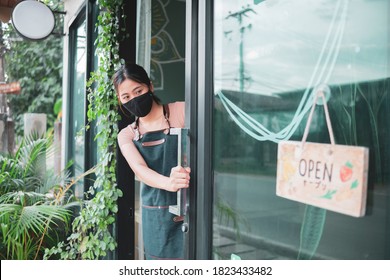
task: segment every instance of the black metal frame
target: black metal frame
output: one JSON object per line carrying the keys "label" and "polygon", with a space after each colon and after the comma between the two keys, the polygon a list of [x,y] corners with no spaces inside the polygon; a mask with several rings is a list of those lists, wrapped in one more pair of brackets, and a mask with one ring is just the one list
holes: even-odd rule
{"label": "black metal frame", "polygon": [[[185,127],[189,129],[189,166],[192,167],[196,166],[197,160],[196,150],[198,134],[197,133],[197,75],[197,49],[196,45],[197,39],[197,16],[198,12],[197,1],[186,1],[186,33],[185,37],[186,43],[185,81],[186,119]],[[187,194],[187,201],[189,201],[189,207],[184,222],[189,225],[189,229],[185,236],[185,255],[187,259],[196,259],[195,251],[196,249],[196,228],[197,212],[195,207],[197,199],[197,178],[196,176],[197,172],[196,168],[192,168],[191,173],[191,179],[189,191]]]}
{"label": "black metal frame", "polygon": [[[117,241],[118,245],[117,250],[117,259],[122,260],[130,259],[131,260],[135,258],[135,189],[134,174],[118,147],[116,148],[117,162],[116,170],[118,187],[123,192],[123,196],[118,199],[118,208],[116,228]],[[136,0],[124,1],[123,6],[123,10],[125,14],[125,22],[121,18],[120,25],[120,31],[123,27],[129,35],[129,37],[125,37],[120,41],[119,52],[121,58],[127,61],[135,62],[136,56],[136,13],[137,9],[136,4]],[[118,123],[118,129],[120,130],[133,122],[135,118],[126,116],[118,106],[118,112],[122,118]]]}
{"label": "black metal frame", "polygon": [[[86,52],[87,50],[86,57],[86,82],[91,78],[91,72],[96,70],[97,65],[95,63],[95,49],[94,43],[96,39],[97,35],[94,31],[97,19],[98,14],[98,9],[96,5],[96,0],[88,0],[86,7],[86,28],[87,26],[86,35]],[[97,162],[97,145],[94,139],[96,133],[94,129],[90,129],[85,131],[85,138],[84,145],[85,149],[84,170],[87,170],[93,167]],[[86,177],[84,188],[84,191],[88,191],[89,187],[85,183],[93,182],[96,176],[92,174]],[[89,103],[87,96],[86,97],[86,104],[85,113],[84,117],[87,123],[88,118],[87,114]],[[91,128],[95,127],[96,121],[91,122]]]}
{"label": "black metal frame", "polygon": [[198,8],[192,12],[191,22],[196,28],[195,34],[192,39],[191,46],[196,50],[194,55],[190,58],[192,67],[195,71],[190,78],[192,81],[196,81],[196,89],[191,98],[191,118],[194,123],[193,125],[196,129],[196,140],[191,147],[192,152],[196,158],[191,166],[195,167],[192,173],[192,179],[195,175],[195,185],[196,198],[192,202],[192,207],[196,214],[195,232],[192,234],[196,244],[193,254],[194,259],[212,259],[212,230],[213,208],[213,165],[212,161],[213,147],[213,59],[213,1],[205,0],[194,1],[191,2],[193,6]]}

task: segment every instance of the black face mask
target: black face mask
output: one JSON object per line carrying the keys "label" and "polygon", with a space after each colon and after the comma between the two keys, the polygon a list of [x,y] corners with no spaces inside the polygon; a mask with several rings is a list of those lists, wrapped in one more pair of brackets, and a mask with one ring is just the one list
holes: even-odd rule
{"label": "black face mask", "polygon": [[151,110],[153,102],[153,95],[150,91],[146,93],[136,97],[127,102],[123,104],[123,107],[127,109],[129,112],[138,117],[143,117],[147,115]]}

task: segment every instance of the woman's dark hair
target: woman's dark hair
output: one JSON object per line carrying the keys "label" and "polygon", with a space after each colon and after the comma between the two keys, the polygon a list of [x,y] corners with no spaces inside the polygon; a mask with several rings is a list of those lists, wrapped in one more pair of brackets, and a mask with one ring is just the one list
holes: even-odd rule
{"label": "woman's dark hair", "polygon": [[[147,85],[150,89],[151,82],[149,77],[144,68],[137,64],[133,63],[126,63],[122,65],[121,65],[115,72],[112,78],[112,80],[114,87],[116,91],[118,90],[118,86],[127,79],[129,79],[136,82]],[[153,99],[159,104],[161,103],[160,99],[153,93]]]}
{"label": "woman's dark hair", "polygon": [[127,79],[129,79],[139,83],[145,84],[150,87],[150,80],[144,68],[136,64],[132,63],[127,63],[122,65],[117,69],[112,78],[113,83],[116,90],[117,90],[118,86]]}

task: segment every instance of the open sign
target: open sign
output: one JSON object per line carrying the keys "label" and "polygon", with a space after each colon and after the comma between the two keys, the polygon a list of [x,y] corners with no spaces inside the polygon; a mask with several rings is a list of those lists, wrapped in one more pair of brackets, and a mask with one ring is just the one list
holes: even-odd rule
{"label": "open sign", "polygon": [[366,204],[368,169],[368,158],[369,152],[368,148],[362,147],[339,145],[292,141],[281,141],[278,146],[277,181],[276,194],[282,197],[341,213],[357,217],[364,216]]}

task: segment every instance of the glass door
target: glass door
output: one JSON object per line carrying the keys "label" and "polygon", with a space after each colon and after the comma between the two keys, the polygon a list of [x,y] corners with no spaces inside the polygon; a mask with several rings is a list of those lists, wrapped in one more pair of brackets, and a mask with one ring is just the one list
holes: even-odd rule
{"label": "glass door", "polygon": [[[314,1],[233,0],[229,1],[215,0],[213,18],[213,155],[213,172],[212,259],[390,259],[390,150],[388,146],[390,139],[390,89],[389,2],[385,0],[373,1],[358,0]],[[282,140],[301,140],[312,100],[312,92],[319,86],[328,88],[328,106],[337,144],[369,147],[369,175],[366,213],[364,217],[357,218],[317,208],[276,196],[276,171],[278,143]],[[330,143],[323,110],[317,108],[312,124],[308,141]]]}
{"label": "glass door", "polygon": [[[143,66],[149,75],[154,87],[154,92],[160,99],[163,104],[173,103],[179,101],[185,101],[185,55],[186,1],[139,0],[137,3],[137,32],[136,63]],[[136,177],[135,186],[136,197],[135,202],[135,234],[136,236],[135,245],[136,250],[135,259],[144,259],[142,233],[142,207],[140,207],[140,183]]]}

